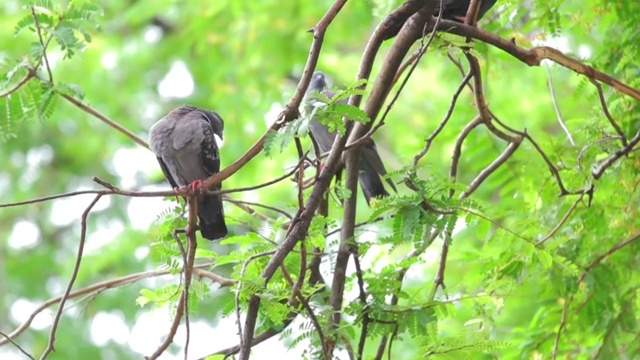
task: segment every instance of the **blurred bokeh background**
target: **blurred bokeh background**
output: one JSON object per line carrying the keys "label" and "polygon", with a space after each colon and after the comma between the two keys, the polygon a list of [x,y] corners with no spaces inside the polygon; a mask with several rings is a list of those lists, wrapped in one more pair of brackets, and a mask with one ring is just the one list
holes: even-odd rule
{"label": "blurred bokeh background", "polygon": [[[311,29],[333,2],[329,1],[192,1],[112,0],[92,2],[98,11],[94,23],[83,24],[92,40],[68,59],[57,43],[51,44],[48,58],[55,83],[81,88],[86,103],[146,140],[148,128],[174,107],[188,103],[218,111],[225,120],[225,136],[221,151],[223,168],[239,157],[266,131],[294,91],[312,40]],[[448,315],[438,323],[440,337],[455,337],[477,333],[501,343],[477,356],[504,358],[540,358],[540,348],[550,351],[560,318],[564,296],[575,290],[576,271],[537,255],[530,243],[507,236],[486,222],[477,219],[461,223],[450,251],[446,275],[447,293],[440,298],[474,297],[447,308]],[[99,188],[90,178],[95,175],[125,189],[168,189],[153,155],[119,132],[58,96],[51,111],[40,117],[13,112],[17,103],[29,103],[22,92],[0,100],[0,204],[78,190]],[[481,61],[488,104],[499,119],[519,130],[526,129],[549,153],[552,161],[562,169],[568,188],[579,189],[589,182],[590,167],[616,145],[610,142],[594,143],[612,131],[603,115],[595,89],[586,79],[556,65],[529,67],[501,51],[477,42],[474,51]],[[41,303],[62,293],[71,274],[79,239],[81,215],[93,196],[87,195],[16,207],[0,208],[0,332],[11,333]],[[522,46],[550,45],[623,80],[638,85],[637,1],[499,1],[479,25]],[[150,354],[166,334],[171,315],[167,308],[140,307],[136,303],[140,290],[178,282],[177,274],[147,280],[70,301],[61,322],[52,359],[126,359]],[[162,267],[166,261],[153,247],[159,232],[157,219],[176,203],[171,199],[104,196],[89,217],[87,245],[75,289],[120,276]],[[374,136],[389,172],[405,169],[444,116],[463,75],[446,56],[465,59],[440,38],[423,58],[385,123]],[[576,198],[558,198],[558,189],[539,155],[525,142],[507,164],[491,176],[471,198],[491,217],[533,240],[543,237],[561,218]],[[637,220],[637,171],[630,165],[620,166],[599,181],[591,208],[582,203],[574,220],[561,230],[549,251],[582,265],[640,226]],[[374,27],[401,1],[393,0],[349,1],[328,29],[318,65],[338,87],[354,82],[364,47]],[[234,295],[227,289],[217,290],[214,283],[192,318],[192,354],[199,357],[238,342],[233,314],[222,315]],[[593,357],[616,316],[620,298],[599,287],[595,296],[585,302],[585,313],[578,313],[566,341],[583,350],[575,358]],[[6,0],[0,3],[0,59],[4,75],[2,94],[16,83],[8,80],[10,70],[32,52],[38,36],[27,28],[14,35],[17,25],[32,12],[22,1]],[[420,165],[420,177],[442,181],[448,176],[453,144],[462,127],[475,116],[472,92],[464,90],[452,118]],[[281,153],[261,154],[223,184],[226,189],[254,185],[279,177],[298,160],[292,144]],[[465,142],[458,181],[466,185],[505,148],[505,144],[480,127]],[[393,219],[386,219],[362,233],[363,239],[377,244],[366,262],[377,270],[403,257],[412,242],[389,244]],[[403,289],[412,299],[426,296],[436,270],[440,249],[434,245],[411,271]],[[284,181],[271,187],[232,195],[238,198],[296,211],[295,183]],[[34,355],[46,347],[55,306],[43,312],[16,341]],[[612,113],[631,136],[638,127],[637,104],[604,88]],[[276,337],[256,349],[255,358],[299,358],[305,343],[287,352],[286,340]],[[228,203],[225,207],[232,234],[259,231],[261,225],[241,210]],[[637,284],[637,277],[620,270],[635,262],[633,253],[624,254],[616,266],[601,273],[611,284]],[[407,335],[393,351],[400,358],[421,358],[420,346]],[[9,344],[0,348],[2,359],[23,359],[21,354]],[[572,145],[558,123],[556,105],[576,144]],[[359,193],[359,222],[372,214]],[[181,329],[171,352],[178,359],[185,334]],[[224,253],[225,245],[202,241],[201,246]],[[632,322],[620,340],[637,333],[637,324]],[[66,9],[67,1],[43,2],[52,8]],[[386,43],[375,65],[377,69],[390,42]],[[634,314],[637,298],[632,296],[630,311]],[[339,214],[338,205],[332,201],[333,214]],[[548,86],[553,83],[556,106]],[[411,193],[401,184],[400,195]],[[38,88],[37,80],[24,86]],[[322,266],[329,277],[330,265]]]}

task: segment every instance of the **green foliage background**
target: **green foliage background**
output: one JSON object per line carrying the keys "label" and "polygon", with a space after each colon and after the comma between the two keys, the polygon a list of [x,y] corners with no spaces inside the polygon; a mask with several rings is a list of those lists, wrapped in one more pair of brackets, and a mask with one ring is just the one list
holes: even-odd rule
{"label": "green foliage background", "polygon": [[[441,220],[417,210],[415,194],[401,185],[398,197],[381,203],[379,213],[397,215],[374,225],[358,239],[372,261],[365,273],[374,314],[401,323],[392,358],[473,358],[528,359],[551,358],[558,329],[562,326],[557,353],[562,358],[635,358],[640,356],[638,313],[638,244],[634,242],[606,258],[577,282],[586,267],[617,244],[640,231],[639,159],[637,150],[618,162],[596,181],[591,175],[592,167],[621,147],[602,110],[596,89],[588,80],[556,65],[530,68],[497,49],[478,43],[474,50],[481,59],[487,100],[493,112],[509,126],[529,132],[559,169],[569,191],[595,186],[593,198],[582,197],[569,217],[540,248],[533,245],[552,231],[578,199],[578,195],[562,197],[542,158],[527,142],[464,203],[448,200],[449,163],[456,136],[475,114],[472,92],[463,90],[452,118],[420,165],[418,176],[428,197],[441,208],[462,207],[451,243],[445,275],[446,291],[432,289],[442,241],[438,240],[415,263],[401,290],[399,307],[385,307],[385,297],[398,288],[395,277],[405,255],[423,242],[425,225],[450,226],[456,218]],[[267,129],[266,115],[290,99],[313,38],[309,31],[333,2],[329,1],[111,1],[38,2],[39,21],[55,35],[48,54],[55,86],[33,80],[8,97],[0,98],[0,204],[98,186],[90,180],[95,175],[121,186],[113,155],[121,148],[142,149],[131,140],[65,100],[60,94],[82,97],[91,106],[145,139],[149,127],[172,108],[185,102],[217,110],[225,119],[224,167],[244,153]],[[500,1],[480,25],[527,48],[544,41],[633,86],[640,86],[638,72],[640,6],[636,0],[538,1]],[[74,202],[55,201],[0,209],[0,329],[7,334],[19,325],[11,309],[24,298],[37,304],[61,293],[72,271],[80,230],[80,216],[91,197]],[[148,230],[131,226],[130,198],[113,196],[89,218],[88,229],[122,229],[110,238],[89,237],[104,244],[84,257],[76,288],[126,274],[164,267],[178,269],[181,263],[167,231],[182,221],[170,198],[160,208],[152,201],[144,210],[160,217]],[[424,57],[386,121],[374,137],[393,179],[398,181],[446,113],[462,75],[446,56],[448,47],[439,39]],[[106,291],[81,301],[63,316],[57,336],[55,359],[140,357],[125,344],[95,345],[88,329],[95,314],[106,311],[119,316],[130,326],[153,305],[137,306],[136,301],[163,303],[161,295],[180,282],[176,275],[158,282],[148,281]],[[364,46],[373,28],[400,1],[349,1],[327,32],[318,67],[342,84],[353,84]],[[282,217],[267,225],[228,203],[226,209],[233,238],[225,243],[200,242],[201,257],[217,260],[216,272],[238,279],[244,258],[271,248],[284,234],[277,230]],[[32,25],[31,9],[19,0],[0,3],[0,94],[16,86],[42,51]],[[259,156],[223,184],[225,188],[252,186],[278,177],[298,160],[291,143],[283,151]],[[505,144],[480,127],[464,143],[458,182],[466,185],[505,148]],[[214,327],[219,316],[233,316],[233,293],[202,280],[192,289],[200,296],[191,318],[205,319]],[[263,303],[262,329],[281,322],[288,309],[277,308],[289,291],[280,274],[266,290],[245,285],[241,299],[258,290],[273,297]],[[297,208],[295,184],[286,180],[271,187],[235,196],[293,211]],[[640,129],[637,102],[604,88],[609,110],[630,138]],[[194,92],[184,99],[160,97],[158,85],[176,62],[183,62],[194,81]],[[28,330],[15,340],[34,355],[44,351],[50,329]],[[167,188],[159,169],[143,164],[127,187],[137,189],[153,182]],[[37,241],[25,247],[10,246],[8,238],[24,236],[13,230],[24,220],[38,228]],[[559,124],[547,81],[550,76],[562,116],[576,143],[571,145]],[[372,358],[379,337],[394,330],[389,326],[374,324],[365,354]],[[248,268],[243,280],[252,285],[267,259],[259,259]],[[312,331],[289,329],[287,341],[316,340]],[[62,226],[51,221],[57,211],[72,211],[78,219]],[[360,326],[355,319],[340,330],[355,340]],[[359,222],[373,215],[359,193]],[[340,210],[332,200],[330,226],[339,227]],[[347,314],[359,315],[362,305],[348,297]],[[295,275],[298,258],[293,254],[285,263]],[[311,241],[325,243],[317,223]],[[335,251],[335,241],[329,241],[326,252]],[[211,352],[229,344],[215,344]]]}

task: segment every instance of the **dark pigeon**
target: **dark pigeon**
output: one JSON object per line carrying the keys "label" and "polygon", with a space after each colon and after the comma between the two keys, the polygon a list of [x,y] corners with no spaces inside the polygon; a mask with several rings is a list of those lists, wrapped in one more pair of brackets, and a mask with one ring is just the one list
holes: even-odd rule
{"label": "dark pigeon", "polygon": [[[362,146],[359,162],[359,181],[368,205],[373,197],[377,197],[388,196],[389,194],[386,190],[381,179],[387,173],[380,157],[376,149],[376,145],[370,137]],[[336,132],[330,132],[327,126],[312,118],[309,125],[311,134],[323,153],[330,151],[334,140],[336,136]],[[327,88],[327,84],[325,76],[322,72],[316,71],[313,75],[307,91],[307,112],[310,113],[313,109],[313,99],[309,97],[314,92],[324,92],[329,98],[333,95]],[[397,191],[392,181],[387,179],[389,186],[395,191]]]}
{"label": "dark pigeon", "polygon": [[[442,18],[445,19],[461,22],[464,22],[470,3],[470,0],[443,0],[443,4],[444,6],[443,11]],[[477,20],[480,20],[490,8],[494,6],[497,0],[482,0],[479,11],[478,15]],[[434,16],[437,16],[439,11],[439,1],[434,14]]]}
{"label": "dark pigeon", "polygon": [[[189,105],[185,105],[173,110],[150,128],[149,143],[151,149],[156,155],[165,176],[173,187],[186,186],[196,187],[205,179],[220,171],[219,151],[214,134],[223,137],[224,124],[222,118],[216,113]],[[220,239],[227,235],[227,230],[225,222],[221,195],[198,195],[197,199],[200,230],[203,237],[210,240]],[[219,190],[222,185],[218,185],[208,190]]]}

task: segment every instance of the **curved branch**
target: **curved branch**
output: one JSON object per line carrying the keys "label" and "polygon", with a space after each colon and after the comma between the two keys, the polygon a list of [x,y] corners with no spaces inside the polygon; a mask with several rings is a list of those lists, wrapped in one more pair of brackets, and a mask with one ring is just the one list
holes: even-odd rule
{"label": "curved branch", "polygon": [[624,240],[619,242],[603,254],[597,257],[590,263],[586,266],[579,278],[577,282],[580,284],[591,270],[598,265],[605,259],[613,254],[617,251],[635,242],[636,241],[640,240],[640,232],[639,232],[632,235],[628,238]]}
{"label": "curved branch", "polygon": [[86,237],[87,227],[87,219],[91,210],[103,195],[97,195],[84,211],[81,219],[81,235],[75,262],[71,277],[68,283],[64,293],[60,300],[58,308],[51,329],[47,347],[40,358],[41,360],[46,358],[50,352],[54,350],[54,345],[57,328],[61,317],[64,310],[64,306],[71,292],[71,290],[79,272],[79,269],[82,258]]}
{"label": "curved branch", "polygon": [[612,87],[619,92],[640,101],[640,90],[632,87],[594,68],[564,54],[558,50],[545,46],[532,48],[528,50],[518,46],[511,40],[504,39],[494,34],[475,27],[462,24],[449,20],[443,20],[438,27],[439,30],[462,36],[473,38],[482,41],[506,52],[521,61],[530,66],[539,66],[543,60],[550,60],[574,72],[606,84]]}
{"label": "curved branch", "polygon": [[480,172],[477,177],[472,180],[468,188],[463,192],[459,196],[460,199],[466,198],[476,190],[488,176],[498,169],[501,165],[507,161],[519,146],[521,142],[511,142],[507,147],[494,161]]}
{"label": "curved branch", "polygon": [[[262,271],[261,275],[266,285],[289,252],[294,248],[297,242],[305,237],[314,214],[320,203],[323,195],[337,169],[342,149],[345,145],[347,139],[338,137],[334,144],[324,167],[320,173],[304,208],[300,209],[296,215],[298,221],[293,222],[285,239]],[[314,29],[314,39],[305,70],[315,67],[326,29],[332,21],[338,14],[347,0],[336,0]],[[248,360],[253,339],[260,302],[260,296],[252,295],[249,300],[242,337],[242,344],[239,355],[239,360]],[[312,73],[306,74],[299,80],[308,84]],[[210,178],[206,183],[207,187],[216,183]],[[224,170],[220,176],[225,175]]]}
{"label": "curved branch", "polygon": [[36,76],[36,71],[35,69],[31,67],[27,67],[28,71],[26,75],[17,83],[14,86],[3,93],[0,93],[0,98],[8,96],[13,93],[20,89],[23,86],[31,79]]}
{"label": "curved branch", "polygon": [[597,90],[600,102],[601,102],[601,106],[605,115],[616,132],[620,138],[623,146],[627,146],[627,141],[626,137],[624,133],[618,124],[613,117],[609,110],[606,102],[601,84],[597,81],[592,79],[591,82],[593,83]]}
{"label": "curved branch", "polygon": [[[69,299],[89,294],[101,292],[108,289],[133,283],[148,278],[167,275],[173,275],[167,270],[150,270],[100,282],[91,285],[71,292],[68,296]],[[49,307],[61,301],[62,295],[47,300],[35,309],[22,324],[7,336],[8,339],[13,339],[29,328],[36,316]],[[219,283],[221,287],[228,287],[236,283],[234,280],[225,278],[210,271],[206,271],[198,269],[198,274],[208,278]],[[211,263],[197,265],[198,268],[203,268],[211,266]],[[3,338],[0,342],[0,346],[7,344],[9,340]]]}
{"label": "curved branch", "polygon": [[595,179],[599,179],[607,168],[614,164],[617,160],[631,152],[634,148],[640,141],[640,130],[629,142],[628,144],[600,163],[597,168],[593,170],[592,175]]}

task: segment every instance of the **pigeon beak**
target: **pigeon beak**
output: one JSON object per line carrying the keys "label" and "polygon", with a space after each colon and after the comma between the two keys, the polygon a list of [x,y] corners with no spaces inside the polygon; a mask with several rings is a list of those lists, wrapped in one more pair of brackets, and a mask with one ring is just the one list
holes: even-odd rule
{"label": "pigeon beak", "polygon": [[220,147],[221,147],[224,142],[223,137],[221,135],[215,134],[214,133],[214,137],[219,148]]}

